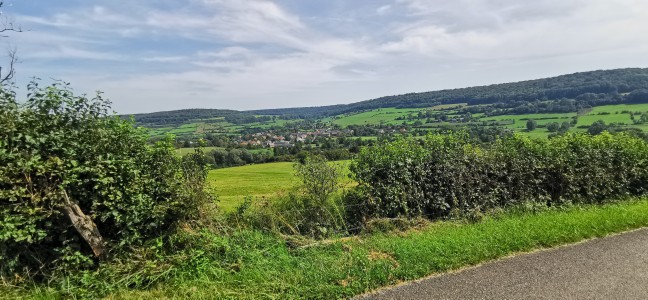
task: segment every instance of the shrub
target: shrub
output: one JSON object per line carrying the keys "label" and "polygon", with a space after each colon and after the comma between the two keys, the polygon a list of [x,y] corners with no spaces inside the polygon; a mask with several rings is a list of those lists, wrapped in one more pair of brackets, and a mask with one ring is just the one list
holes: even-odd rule
{"label": "shrub", "polygon": [[304,159],[304,163],[295,163],[295,172],[301,183],[297,189],[286,194],[278,196],[270,200],[253,202],[249,197],[237,210],[234,222],[248,224],[255,228],[259,228],[282,234],[303,235],[313,238],[324,238],[346,230],[345,211],[342,199],[337,193],[340,187],[341,169],[339,165],[328,163],[322,156],[309,156]]}
{"label": "shrub", "polygon": [[50,273],[53,269],[70,270],[91,266],[110,255],[118,255],[123,249],[143,244],[146,240],[163,235],[179,222],[196,216],[201,203],[207,199],[202,189],[206,173],[200,161],[195,159],[199,154],[181,158],[175,155],[172,137],[150,146],[147,142],[148,136],[143,129],[135,128],[132,123],[109,113],[109,102],[98,95],[92,99],[74,95],[67,85],[57,83],[42,89],[34,81],[28,87],[28,100],[22,104],[17,101],[14,92],[5,88],[0,90],[0,225],[0,276],[12,276],[17,273],[29,270],[41,275]]}
{"label": "shrub", "polygon": [[612,198],[646,194],[648,185],[648,144],[642,140],[623,133],[613,135],[606,132],[596,136],[584,134],[567,134],[547,140],[536,140],[518,135],[502,138],[490,145],[477,145],[472,143],[465,134],[429,135],[422,145],[413,140],[404,139],[378,147],[364,149],[352,164],[351,169],[364,196],[362,200],[372,217],[426,216],[432,218],[453,215],[458,213],[474,215],[483,210],[530,202],[539,202],[550,206],[568,201],[576,203],[598,203]]}

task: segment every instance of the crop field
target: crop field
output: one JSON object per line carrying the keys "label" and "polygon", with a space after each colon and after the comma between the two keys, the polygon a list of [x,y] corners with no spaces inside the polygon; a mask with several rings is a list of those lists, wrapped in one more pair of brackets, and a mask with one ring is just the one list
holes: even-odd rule
{"label": "crop field", "polygon": [[[251,196],[256,198],[271,197],[294,189],[298,182],[298,180],[294,173],[292,162],[279,162],[277,163],[269,163],[219,169],[210,171],[207,180],[209,185],[215,192],[219,200],[219,206],[226,211],[231,211],[244,200],[245,196]],[[332,163],[340,164],[343,168],[345,176],[343,180],[343,184],[351,184],[351,180],[347,176],[350,161],[340,161]]]}

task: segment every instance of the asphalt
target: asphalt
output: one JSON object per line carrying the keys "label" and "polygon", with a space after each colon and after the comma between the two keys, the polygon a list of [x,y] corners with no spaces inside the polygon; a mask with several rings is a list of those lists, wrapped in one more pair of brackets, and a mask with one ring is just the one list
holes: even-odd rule
{"label": "asphalt", "polygon": [[638,230],[567,246],[510,257],[454,272],[444,274],[378,291],[374,293],[356,297],[363,300],[394,299],[648,299],[648,228]]}

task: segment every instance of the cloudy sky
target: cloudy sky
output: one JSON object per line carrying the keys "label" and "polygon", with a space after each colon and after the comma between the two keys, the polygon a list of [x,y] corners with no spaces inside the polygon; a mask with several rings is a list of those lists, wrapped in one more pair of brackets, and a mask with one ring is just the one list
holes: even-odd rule
{"label": "cloudy sky", "polygon": [[532,79],[582,71],[627,67],[648,67],[648,1],[642,0],[447,0],[275,0],[119,0],[101,1],[79,0],[9,0],[2,9],[3,16],[12,18],[26,31],[0,39],[4,47],[16,47],[21,62],[17,67],[17,84],[24,85],[32,77],[63,79],[80,92],[103,91],[113,102],[113,108],[121,113],[149,112],[185,108],[226,108],[239,110],[348,103],[389,95]]}

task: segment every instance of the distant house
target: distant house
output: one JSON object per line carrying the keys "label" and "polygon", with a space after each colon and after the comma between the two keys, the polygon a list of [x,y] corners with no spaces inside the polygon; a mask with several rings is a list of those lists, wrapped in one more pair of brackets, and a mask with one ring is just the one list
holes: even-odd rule
{"label": "distant house", "polygon": [[288,141],[277,141],[279,142],[275,142],[274,145],[276,147],[292,147],[293,145]]}

